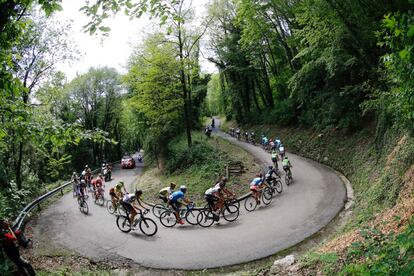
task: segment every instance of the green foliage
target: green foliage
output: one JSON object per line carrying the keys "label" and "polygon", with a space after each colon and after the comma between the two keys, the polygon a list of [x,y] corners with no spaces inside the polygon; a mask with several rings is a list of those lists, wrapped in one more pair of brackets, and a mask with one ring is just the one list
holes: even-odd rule
{"label": "green foliage", "polygon": [[343,268],[341,274],[345,275],[411,275],[414,270],[414,262],[413,258],[414,252],[414,216],[411,221],[404,231],[397,235],[391,233],[386,235],[375,229],[365,229],[360,232],[364,240],[362,242],[354,243],[349,250],[347,256],[347,263]]}
{"label": "green foliage", "polygon": [[[215,157],[214,153],[215,149],[210,145],[206,141],[204,136],[199,134],[194,136],[194,143],[192,148],[190,149],[186,147],[185,140],[183,140],[183,135],[178,137],[169,142],[168,151],[168,160],[166,164],[166,173],[172,173],[186,169],[187,169],[193,166],[198,166],[207,163],[211,164],[214,163]],[[217,173],[217,169],[222,170],[221,164],[218,164],[219,169],[217,167],[211,171],[207,172],[208,174],[213,173]]]}
{"label": "green foliage", "polygon": [[159,43],[165,38],[159,34],[147,39],[145,43],[130,60],[130,69],[125,79],[130,92],[129,106],[136,109],[137,115],[140,114],[142,127],[148,128],[144,133],[144,143],[146,152],[157,159],[165,157],[165,149],[170,137],[174,136],[179,131],[183,116],[182,109],[183,103],[178,80],[179,72],[179,63],[175,57],[175,50],[171,44],[167,44]]}
{"label": "green foliage", "polygon": [[305,255],[299,260],[302,268],[303,267],[305,268],[309,267],[322,266],[324,275],[336,275],[337,271],[335,266],[337,263],[339,258],[338,257],[335,253],[316,253],[312,252]]}
{"label": "green foliage", "polygon": [[406,12],[396,12],[391,14],[387,14],[382,21],[383,30],[380,36],[379,46],[386,47],[387,52],[382,58],[385,69],[384,73],[389,81],[392,90],[379,93],[376,103],[381,103],[378,106],[385,108],[388,113],[394,118],[394,122],[399,125],[403,125],[413,131],[414,119],[414,84],[413,80],[414,50],[413,44],[414,40],[414,14],[411,10]]}

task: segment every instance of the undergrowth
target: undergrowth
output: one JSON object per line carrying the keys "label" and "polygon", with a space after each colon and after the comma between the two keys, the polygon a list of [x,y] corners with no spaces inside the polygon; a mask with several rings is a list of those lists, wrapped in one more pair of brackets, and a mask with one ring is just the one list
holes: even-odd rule
{"label": "undergrowth", "polygon": [[[229,189],[236,191],[238,196],[248,192],[248,181],[260,167],[254,162],[254,158],[249,154],[240,148],[221,138],[213,135],[210,139],[200,133],[193,133],[193,145],[192,150],[188,149],[185,136],[181,136],[171,141],[168,148],[169,153],[165,168],[165,172],[161,173],[152,169],[146,171],[138,184],[139,188],[144,190],[145,198],[154,201],[158,201],[157,196],[160,188],[167,186],[171,182],[175,182],[178,187],[185,184],[188,188],[188,197],[199,204],[204,204],[204,192],[213,185],[221,176],[225,175],[225,166],[230,163],[234,162],[241,161],[249,171],[241,176],[231,176],[227,185]],[[156,177],[160,181],[153,181]]]}

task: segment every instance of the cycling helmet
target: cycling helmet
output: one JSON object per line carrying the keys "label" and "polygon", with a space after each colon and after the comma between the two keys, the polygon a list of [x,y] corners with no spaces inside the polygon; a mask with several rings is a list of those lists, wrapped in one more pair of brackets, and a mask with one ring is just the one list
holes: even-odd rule
{"label": "cycling helmet", "polygon": [[89,168],[88,165],[85,165],[85,168]]}
{"label": "cycling helmet", "polygon": [[273,166],[268,166],[268,169],[271,170],[273,169]]}
{"label": "cycling helmet", "polygon": [[137,197],[142,195],[143,193],[143,191],[141,190],[136,190],[135,193],[136,198]]}
{"label": "cycling helmet", "polygon": [[285,155],[284,159],[288,159],[287,155],[286,157]]}
{"label": "cycling helmet", "polygon": [[120,181],[116,186],[118,189],[122,188],[124,186],[124,182]]}
{"label": "cycling helmet", "polygon": [[187,189],[188,188],[184,185],[181,185],[180,187],[180,191],[184,193],[186,193]]}
{"label": "cycling helmet", "polygon": [[86,183],[84,179],[82,179],[81,182],[82,184]]}
{"label": "cycling helmet", "polygon": [[227,182],[228,180],[228,178],[224,176],[221,178],[222,183],[223,182]]}
{"label": "cycling helmet", "polygon": [[176,183],[172,182],[171,181],[170,186],[173,190],[176,186]]}

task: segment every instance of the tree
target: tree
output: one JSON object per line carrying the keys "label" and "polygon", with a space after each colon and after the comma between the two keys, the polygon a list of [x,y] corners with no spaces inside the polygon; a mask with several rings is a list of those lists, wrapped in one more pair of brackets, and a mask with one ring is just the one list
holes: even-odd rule
{"label": "tree", "polygon": [[145,42],[130,59],[129,66],[129,71],[125,79],[131,95],[129,101],[141,115],[143,127],[148,128],[145,132],[145,136],[146,152],[152,154],[155,158],[160,169],[164,169],[167,147],[168,143],[173,136],[180,132],[180,128],[183,116],[183,103],[180,88],[181,75],[180,74],[180,61],[176,59],[176,50],[172,44],[168,43],[159,43],[165,37],[161,34],[157,34],[148,38]]}
{"label": "tree", "polygon": [[181,88],[184,105],[183,105],[188,147],[191,148],[192,144],[191,134],[192,126],[192,114],[191,77],[191,70],[192,72],[195,64],[197,68],[198,60],[195,62],[191,60],[192,56],[198,58],[198,52],[199,40],[204,34],[207,28],[207,22],[204,28],[192,33],[189,29],[197,29],[190,25],[192,17],[192,12],[191,1],[179,0],[151,0],[123,1],[119,0],[113,1],[105,0],[107,1],[98,1],[83,7],[85,14],[91,17],[91,21],[86,26],[87,31],[93,34],[98,30],[104,32],[110,31],[110,28],[102,25],[104,19],[108,17],[110,13],[116,13],[122,10],[132,18],[138,18],[144,13],[148,12],[153,17],[158,18],[161,26],[165,26],[167,32],[172,39],[168,41],[176,46],[177,55],[179,59],[180,77]]}

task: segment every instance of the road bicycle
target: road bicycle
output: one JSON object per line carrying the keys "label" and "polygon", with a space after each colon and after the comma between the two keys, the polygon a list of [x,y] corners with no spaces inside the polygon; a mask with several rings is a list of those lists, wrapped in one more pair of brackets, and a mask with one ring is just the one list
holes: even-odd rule
{"label": "road bicycle", "polygon": [[104,206],[105,202],[104,194],[104,190],[101,188],[97,188],[101,190],[97,191],[96,190],[92,192],[92,196],[94,200],[95,204],[102,206]]}
{"label": "road bicycle", "polygon": [[237,205],[237,203],[227,200],[224,202],[224,206],[218,213],[214,213],[210,205],[206,205],[204,209],[199,212],[197,219],[197,223],[201,226],[206,228],[211,226],[216,220],[217,223],[220,219],[220,216],[223,216],[224,219],[229,222],[233,222],[234,221],[238,218],[239,214],[239,208]]}
{"label": "road bicycle", "polygon": [[[261,203],[262,201],[264,205],[269,205],[271,202],[273,197],[273,193],[274,193],[271,187],[265,187],[261,192]],[[247,197],[244,204],[246,210],[249,212],[251,212],[255,210],[258,204],[258,203],[254,197],[252,196]]]}
{"label": "road bicycle", "polygon": [[126,213],[126,215],[121,215],[117,216],[116,222],[117,226],[121,231],[125,233],[129,233],[132,230],[136,230],[136,228],[137,224],[139,228],[144,235],[148,236],[152,236],[156,234],[158,229],[157,224],[150,218],[144,216],[149,212],[149,209],[148,209],[144,211],[145,212],[140,211],[135,219],[133,223],[131,223],[129,216],[129,212]]}
{"label": "road bicycle", "polygon": [[293,181],[292,173],[290,169],[285,170],[286,173],[285,174],[285,182],[287,186],[291,184]]}
{"label": "road bicycle", "polygon": [[277,177],[271,176],[268,174],[266,174],[266,181],[272,189],[273,195],[275,192],[280,193],[282,192],[283,188],[280,176],[278,175],[275,176]]}
{"label": "road bicycle", "polygon": [[[185,219],[190,225],[197,225],[198,223],[197,218],[200,211],[193,208],[196,206],[193,204],[188,204],[185,208],[181,208],[179,212],[179,220]],[[161,214],[159,218],[162,225],[169,228],[174,227],[177,223],[178,221],[176,217],[175,212],[172,208],[166,208]]]}
{"label": "road bicycle", "polygon": [[124,208],[120,203],[120,200],[116,201],[115,205],[115,209],[112,202],[112,200],[107,200],[106,203],[106,207],[109,213],[113,215],[122,215],[126,214],[126,212]]}
{"label": "road bicycle", "polygon": [[156,204],[152,207],[152,211],[155,217],[160,218],[160,216],[164,211],[169,209],[168,207],[168,203],[163,203],[165,202]]}
{"label": "road bicycle", "polygon": [[86,215],[88,214],[89,210],[89,208],[84,196],[79,195],[77,199],[78,205],[80,212]]}

